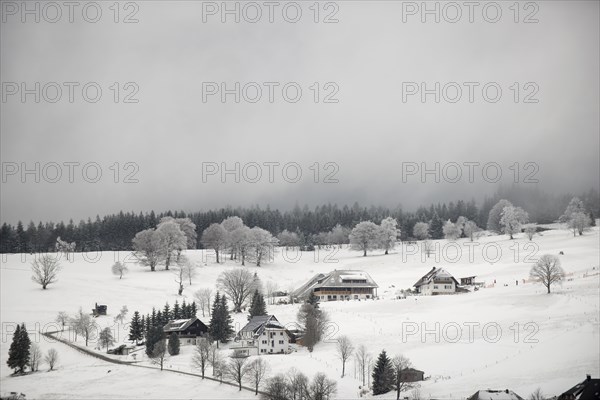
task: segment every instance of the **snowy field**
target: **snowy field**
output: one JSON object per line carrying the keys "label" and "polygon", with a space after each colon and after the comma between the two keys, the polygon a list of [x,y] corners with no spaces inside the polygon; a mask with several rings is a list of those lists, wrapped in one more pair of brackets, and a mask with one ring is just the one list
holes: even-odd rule
{"label": "snowy field", "polygon": [[[282,291],[298,286],[317,273],[340,269],[363,269],[378,283],[379,300],[322,303],[321,307],[328,312],[332,325],[326,339],[317,345],[312,354],[302,347],[292,354],[265,356],[272,374],[296,367],[310,376],[320,370],[338,381],[338,398],[357,398],[359,385],[353,360],[347,366],[347,376],[341,380],[341,363],[335,354],[335,340],[338,335],[348,335],[355,345],[364,344],[375,358],[383,348],[391,355],[403,354],[411,360],[415,368],[425,371],[426,381],[421,383],[420,392],[423,398],[465,398],[480,389],[511,389],[525,398],[539,386],[547,396],[559,394],[583,379],[586,373],[600,376],[600,336],[599,332],[600,270],[599,231],[597,227],[578,238],[566,229],[547,230],[530,242],[521,234],[511,241],[505,236],[485,236],[474,246],[460,238],[458,246],[435,240],[444,256],[439,259],[425,257],[409,245],[400,246],[387,256],[376,250],[367,257],[345,248],[312,253],[278,252],[274,261],[258,268],[248,263],[249,270],[257,272],[263,283],[274,281]],[[36,334],[37,330],[52,331],[58,329],[54,321],[58,310],[74,314],[81,306],[87,313],[96,303],[108,305],[108,316],[96,319],[101,326],[112,326],[114,317],[122,305],[127,305],[131,315],[135,309],[146,315],[154,305],[161,310],[165,302],[192,301],[194,291],[204,287],[214,287],[219,273],[228,268],[239,268],[238,264],[228,259],[218,266],[211,255],[197,249],[187,255],[199,265],[193,284],[178,297],[173,275],[161,267],[155,272],[135,264],[128,264],[130,272],[121,281],[110,272],[115,260],[132,260],[128,253],[75,254],[74,262],[63,260],[58,282],[44,291],[30,280],[30,255],[11,255],[3,257],[0,271],[2,339],[0,353],[1,392],[21,391],[29,398],[202,398],[208,399],[253,398],[253,394],[191,376],[111,364],[82,354],[66,346]],[[33,340],[39,342],[43,352],[53,346],[60,353],[59,370],[48,373],[44,365],[41,372],[14,378],[6,363],[14,323],[25,322]],[[409,288],[433,266],[443,267],[457,278],[476,275],[476,281],[485,283],[485,287],[475,292],[450,296],[396,298],[398,290]],[[537,257],[546,253],[558,255],[562,251],[560,258],[568,278],[548,296],[543,286],[528,281],[530,267]],[[181,354],[166,360],[167,368],[191,372],[191,347],[182,346]],[[295,322],[298,305],[269,305],[267,310],[285,324]],[[238,329],[246,322],[246,314],[233,315]],[[119,341],[127,344],[125,328],[119,332]],[[380,398],[395,398],[394,392]],[[197,315],[208,324],[200,311]]]}

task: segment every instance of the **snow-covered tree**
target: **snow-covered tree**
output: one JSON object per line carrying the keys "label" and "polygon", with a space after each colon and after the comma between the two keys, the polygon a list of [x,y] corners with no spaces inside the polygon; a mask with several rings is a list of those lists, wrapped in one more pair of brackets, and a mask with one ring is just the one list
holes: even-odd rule
{"label": "snow-covered tree", "polygon": [[245,267],[245,261],[248,254],[249,248],[249,244],[250,230],[247,226],[243,226],[238,228],[231,232],[228,238],[229,242],[231,246],[235,247],[237,253],[237,257],[241,261],[241,265]]}
{"label": "snow-covered tree", "polygon": [[207,227],[202,234],[201,242],[205,248],[209,248],[214,250],[216,255],[216,262],[219,263],[220,261],[220,251],[227,247],[228,240],[228,236],[227,232],[223,226],[219,224],[214,223]]}
{"label": "snow-covered tree", "polygon": [[165,342],[166,340],[162,339],[154,344],[152,352],[150,356],[150,359],[153,364],[160,366],[161,371],[163,370],[164,364],[167,357],[167,350]]}
{"label": "snow-covered tree", "polygon": [[337,341],[336,346],[337,355],[342,362],[342,373],[341,377],[343,378],[345,375],[345,369],[346,363],[352,355],[354,351],[354,347],[350,339],[347,336],[343,335],[338,337]]}
{"label": "snow-covered tree", "polygon": [[80,307],[79,311],[71,321],[72,327],[76,333],[84,337],[86,348],[90,339],[96,331],[98,327],[96,323],[92,317],[88,314],[84,314]]}
{"label": "snow-covered tree", "polygon": [[120,310],[118,315],[114,317],[114,321],[117,323],[119,323],[123,324],[125,320],[128,313],[128,307],[125,305],[124,304]]}
{"label": "snow-covered tree", "polygon": [[226,244],[230,251],[230,259],[234,260],[233,259],[237,252],[236,244],[232,236],[232,232],[244,226],[243,220],[237,216],[232,216],[227,218],[221,222],[222,227],[226,230]]}
{"label": "snow-covered tree", "polygon": [[568,224],[569,228],[573,230],[574,237],[577,232],[580,236],[590,227],[592,220],[585,212],[578,211],[571,214],[571,218],[568,220]]}
{"label": "snow-covered tree", "polygon": [[208,288],[198,289],[194,294],[194,297],[198,303],[199,306],[202,312],[202,316],[205,318],[206,314],[211,315],[211,307],[212,289]]}
{"label": "snow-covered tree", "polygon": [[275,249],[279,242],[277,238],[273,237],[270,232],[258,227],[255,227],[250,230],[248,237],[249,257],[256,262],[256,266],[260,268],[262,261],[266,262],[273,258]]}
{"label": "snow-covered tree", "polygon": [[120,262],[121,261],[117,261],[112,267],[112,273],[117,276],[119,276],[120,280],[124,274],[128,272],[128,268],[125,264]]}
{"label": "snow-covered tree", "polygon": [[365,346],[365,345],[360,344],[355,353],[355,358],[360,380],[363,386],[365,386],[367,382],[367,375],[369,371],[372,358],[371,354],[370,354]]}
{"label": "snow-covered tree", "polygon": [[463,231],[464,235],[469,238],[471,242],[473,241],[478,232],[482,231],[481,230],[474,221],[468,221],[464,222]]}
{"label": "snow-covered tree", "polygon": [[61,326],[61,330],[64,330],[65,324],[66,326],[69,321],[69,315],[64,311],[60,311],[55,319],[55,322],[59,323]]}
{"label": "snow-covered tree", "polygon": [[357,224],[349,235],[349,238],[351,249],[361,251],[363,252],[363,256],[367,256],[367,251],[381,247],[380,236],[380,227],[371,221],[364,221]]}
{"label": "snow-covered tree", "polygon": [[413,230],[413,235],[416,239],[420,240],[424,240],[428,238],[429,238],[429,224],[424,222],[418,222],[414,225]]}
{"label": "snow-covered tree", "polygon": [[524,227],[524,231],[529,240],[531,241],[533,237],[536,233],[537,232],[537,228],[535,224],[526,224]]}
{"label": "snow-covered tree", "polygon": [[288,231],[289,230],[284,230],[278,234],[277,237],[279,241],[279,245],[286,248],[295,247],[300,246],[301,242],[299,237],[297,233]]}
{"label": "snow-covered tree", "polygon": [[541,256],[535,265],[530,269],[530,277],[541,283],[547,288],[547,293],[551,293],[551,285],[561,282],[565,276],[564,270],[562,269],[560,261],[556,255],[546,254]]}
{"label": "snow-covered tree", "polygon": [[528,213],[521,208],[512,206],[508,206],[503,209],[501,214],[500,225],[503,233],[509,235],[511,240],[513,239],[513,235],[517,233],[521,232],[521,227],[528,222],[529,218]]}
{"label": "snow-covered tree", "polygon": [[55,367],[57,363],[59,358],[58,353],[54,348],[50,348],[52,349],[49,349],[45,357],[44,356],[44,361],[48,364],[49,370],[52,371]]}
{"label": "snow-covered tree", "polygon": [[76,243],[74,242],[69,243],[65,241],[61,240],[60,236],[58,236],[56,241],[55,248],[58,253],[62,253],[66,255],[67,260],[69,260],[71,255],[75,251],[76,247]]}
{"label": "snow-covered tree", "polygon": [[443,227],[443,231],[445,239],[447,239],[451,241],[455,241],[461,234],[461,229],[455,224],[448,220],[444,223]]}
{"label": "snow-covered tree", "polygon": [[380,228],[380,246],[385,250],[385,254],[388,254],[389,250],[392,250],[395,246],[398,236],[400,235],[400,231],[397,227],[397,220],[391,217],[387,217],[381,221]]}
{"label": "snow-covered tree", "polygon": [[32,263],[31,269],[33,274],[31,279],[35,282],[41,285],[44,290],[46,289],[49,284],[56,282],[58,273],[61,269],[61,266],[57,258],[51,256],[47,254],[45,254],[39,257],[36,257]]}
{"label": "snow-covered tree", "polygon": [[502,227],[500,223],[501,215],[505,207],[512,206],[512,203],[505,199],[501,199],[493,206],[488,215],[487,230],[493,232],[498,233],[502,233]]}
{"label": "snow-covered tree", "polygon": [[108,351],[108,347],[114,344],[115,343],[113,335],[111,329],[108,327],[102,330],[99,334],[98,340],[98,344],[102,347],[106,347],[107,353]]}
{"label": "snow-covered tree", "polygon": [[157,264],[165,258],[164,249],[161,236],[155,229],[151,228],[151,229],[144,230],[137,233],[132,241],[136,257],[142,265],[150,267],[151,271],[155,271]]}
{"label": "snow-covered tree", "polygon": [[173,220],[166,220],[158,225],[156,231],[160,238],[160,245],[162,248],[162,252],[164,255],[165,265],[165,269],[168,270],[173,256],[181,252],[181,250],[187,248],[187,238],[183,231],[181,230],[180,225]]}
{"label": "snow-covered tree", "polygon": [[335,224],[337,225],[330,231],[329,236],[329,243],[333,245],[338,245],[340,246],[349,242],[349,236],[352,230],[339,224]]}
{"label": "snow-covered tree", "polygon": [[38,344],[34,343],[31,343],[30,348],[30,353],[29,366],[32,372],[35,372],[39,370],[39,366],[43,359],[43,356],[40,348]]}

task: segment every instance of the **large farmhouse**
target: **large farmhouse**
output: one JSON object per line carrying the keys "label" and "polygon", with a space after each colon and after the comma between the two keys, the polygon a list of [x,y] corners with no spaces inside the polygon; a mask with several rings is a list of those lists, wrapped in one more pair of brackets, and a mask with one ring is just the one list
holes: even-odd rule
{"label": "large farmhouse", "polygon": [[205,335],[208,331],[208,327],[201,321],[195,317],[194,318],[186,319],[171,320],[168,324],[163,327],[163,331],[167,336],[175,332],[179,336],[181,344],[196,344],[196,338]]}
{"label": "large farmhouse", "polygon": [[306,299],[312,292],[322,301],[329,301],[359,299],[371,299],[376,297],[378,285],[373,280],[367,272],[356,270],[335,270],[327,274],[320,273],[316,275],[292,294],[296,299]]}
{"label": "large farmhouse", "polygon": [[285,353],[289,352],[289,344],[292,338],[290,334],[284,326],[272,315],[265,316],[254,316],[238,333],[235,340],[240,344],[237,346],[233,347],[235,357],[245,357],[253,355]]}
{"label": "large farmhouse", "polygon": [[441,268],[433,267],[430,271],[419,280],[414,285],[418,293],[425,295],[452,294],[458,292],[458,281],[449,273]]}

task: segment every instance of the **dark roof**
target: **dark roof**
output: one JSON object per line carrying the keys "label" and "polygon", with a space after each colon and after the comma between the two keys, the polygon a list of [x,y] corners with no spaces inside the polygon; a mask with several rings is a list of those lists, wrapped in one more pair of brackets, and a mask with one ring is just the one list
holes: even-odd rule
{"label": "dark roof", "polygon": [[252,332],[254,336],[260,336],[266,327],[272,328],[276,328],[285,329],[285,327],[278,321],[274,315],[267,315],[265,316],[258,316],[252,317],[250,321],[239,331],[238,336],[243,332]]}
{"label": "dark roof", "polygon": [[[294,292],[294,296],[299,297],[307,296],[310,292],[318,288],[354,287],[367,288],[378,288],[378,286],[368,273],[360,270],[335,270],[327,274],[317,274]],[[352,282],[343,282],[346,281],[354,281]]]}
{"label": "dark roof", "polygon": [[525,400],[520,396],[509,389],[501,390],[493,390],[487,389],[489,390],[480,390],[475,393],[466,400]]}
{"label": "dark roof", "polygon": [[171,320],[162,328],[165,333],[170,332],[180,332],[184,331],[197,321],[199,321],[197,317],[194,317],[189,319],[185,319]]}
{"label": "dark roof", "polygon": [[457,286],[459,284],[457,280],[449,273],[442,268],[433,267],[433,268],[418,281],[412,286],[417,287],[428,284],[433,280],[437,278],[448,278],[452,279]]}
{"label": "dark roof", "polygon": [[599,398],[600,390],[600,379],[593,379],[588,375],[586,379],[582,382],[576,385],[572,388],[562,394],[557,398],[560,400],[573,400],[571,399],[580,400],[590,400]]}

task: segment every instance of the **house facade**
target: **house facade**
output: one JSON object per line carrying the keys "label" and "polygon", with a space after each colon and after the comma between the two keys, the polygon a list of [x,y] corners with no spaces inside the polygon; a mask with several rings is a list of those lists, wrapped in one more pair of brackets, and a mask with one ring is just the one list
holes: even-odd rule
{"label": "house facade", "polygon": [[441,268],[433,267],[430,271],[414,284],[414,286],[419,294],[426,295],[431,295],[452,294],[458,292],[458,281],[449,273]]}
{"label": "house facade", "polygon": [[289,352],[290,344],[292,337],[286,328],[271,314],[266,316],[255,316],[237,333],[235,340],[239,344],[233,347],[234,353],[234,357],[247,357],[253,355],[278,354],[284,354]]}
{"label": "house facade", "polygon": [[163,331],[167,337],[172,333],[178,334],[182,345],[188,344],[195,345],[198,337],[205,336],[208,332],[208,327],[201,321],[195,317],[194,318],[173,320],[163,327]]}
{"label": "house facade", "polygon": [[320,301],[357,300],[372,299],[376,297],[378,285],[373,280],[368,273],[358,270],[335,270],[327,274],[320,273],[316,275],[294,292],[293,296],[298,299],[305,299],[312,293],[319,298]]}

